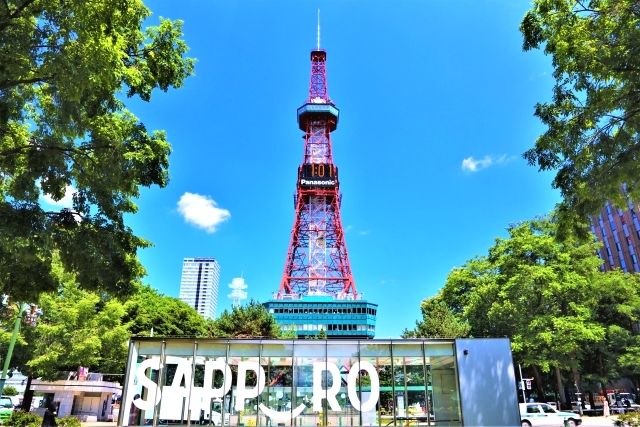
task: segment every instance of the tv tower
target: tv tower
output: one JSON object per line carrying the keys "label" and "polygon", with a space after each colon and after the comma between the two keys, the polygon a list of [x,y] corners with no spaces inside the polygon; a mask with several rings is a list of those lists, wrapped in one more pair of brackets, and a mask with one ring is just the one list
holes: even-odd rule
{"label": "tv tower", "polygon": [[333,160],[331,133],[337,129],[339,111],[328,95],[326,69],[326,51],[320,48],[320,27],[318,18],[317,48],[310,52],[311,68],[309,94],[305,102],[297,111],[298,126],[304,133],[303,163],[298,167],[296,190],[294,198],[295,217],[281,282],[273,300],[265,304],[283,328],[295,330],[298,336],[318,335],[322,329],[329,336],[349,338],[374,338],[377,304],[368,303],[357,290],[351,269],[340,215],[341,199],[338,169]]}

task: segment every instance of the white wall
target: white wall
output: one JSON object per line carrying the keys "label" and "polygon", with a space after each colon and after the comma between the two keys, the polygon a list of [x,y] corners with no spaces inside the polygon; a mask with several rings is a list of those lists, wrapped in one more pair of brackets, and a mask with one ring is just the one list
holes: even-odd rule
{"label": "white wall", "polygon": [[520,426],[520,419],[515,376],[509,340],[505,338],[491,339],[479,339],[456,339],[455,343],[463,423],[466,426]]}

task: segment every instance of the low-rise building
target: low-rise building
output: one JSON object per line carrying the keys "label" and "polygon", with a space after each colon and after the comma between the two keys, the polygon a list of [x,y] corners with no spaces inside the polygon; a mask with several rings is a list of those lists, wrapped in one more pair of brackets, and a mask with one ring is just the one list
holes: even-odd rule
{"label": "low-rise building", "polygon": [[122,388],[118,382],[104,381],[102,373],[91,373],[81,376],[71,372],[66,379],[54,381],[32,380],[31,389],[35,392],[43,393],[46,401],[53,402],[57,408],[57,417],[72,415],[83,421],[112,421],[117,415],[114,411],[114,403],[121,394]]}

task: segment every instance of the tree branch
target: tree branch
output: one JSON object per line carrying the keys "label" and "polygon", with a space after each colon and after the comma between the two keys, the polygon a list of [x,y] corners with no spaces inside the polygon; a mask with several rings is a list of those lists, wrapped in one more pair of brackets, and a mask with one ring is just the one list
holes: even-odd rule
{"label": "tree branch", "polygon": [[53,76],[46,76],[44,77],[34,77],[29,79],[25,79],[7,80],[0,81],[0,90],[11,88],[11,87],[23,84],[29,84],[43,82],[47,81],[53,78]]}
{"label": "tree branch", "polygon": [[64,208],[60,211],[45,211],[44,214],[49,217],[58,217],[69,213],[80,218],[81,219],[85,220],[87,218],[82,214],[74,210],[72,210],[68,208]]}
{"label": "tree branch", "polygon": [[106,149],[113,148],[113,145],[108,144],[95,146],[88,145],[79,147],[70,147],[46,145],[35,143],[31,143],[31,144],[15,147],[5,150],[0,150],[0,157],[6,157],[22,153],[27,150],[38,149],[60,151],[67,153],[75,153],[83,156],[95,163],[96,161],[87,153],[96,149]]}
{"label": "tree branch", "polygon": [[[7,15],[6,20],[0,24],[0,31],[4,31],[8,26],[10,21],[18,17],[21,13],[23,11],[29,6],[35,2],[35,0],[25,0],[22,4],[18,6],[15,10]],[[9,12],[9,7],[7,2],[8,1],[4,0],[6,7]]]}
{"label": "tree branch", "polygon": [[596,10],[590,8],[584,5],[582,0],[576,0],[576,4],[578,5],[583,9],[579,10],[574,9],[573,12],[576,13],[586,12],[595,13],[599,14],[600,12]]}

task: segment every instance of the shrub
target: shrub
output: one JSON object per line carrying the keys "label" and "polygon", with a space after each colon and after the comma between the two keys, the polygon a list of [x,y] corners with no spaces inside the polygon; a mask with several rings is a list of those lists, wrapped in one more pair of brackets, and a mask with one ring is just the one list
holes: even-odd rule
{"label": "shrub", "polygon": [[6,424],[13,427],[40,427],[42,422],[42,418],[36,414],[17,410],[12,412],[12,413],[9,419]]}
{"label": "shrub", "polygon": [[623,427],[623,426],[632,427],[640,427],[640,412],[631,412],[619,415],[617,420],[615,420],[613,425]]}
{"label": "shrub", "polygon": [[2,394],[8,396],[15,396],[19,394],[17,390],[14,386],[8,385],[10,386],[5,386],[3,389]]}
{"label": "shrub", "polygon": [[57,420],[57,423],[58,427],[81,427],[81,423],[77,417],[69,415],[61,418]]}

